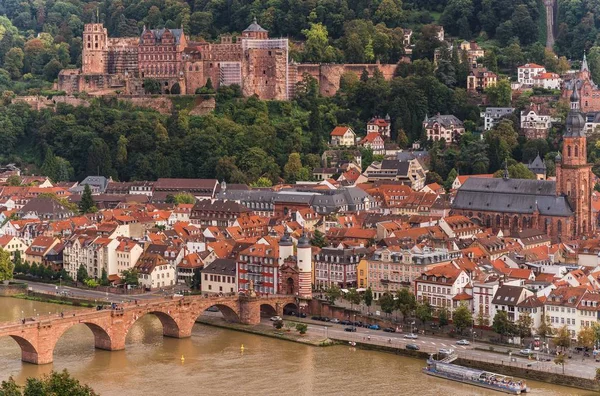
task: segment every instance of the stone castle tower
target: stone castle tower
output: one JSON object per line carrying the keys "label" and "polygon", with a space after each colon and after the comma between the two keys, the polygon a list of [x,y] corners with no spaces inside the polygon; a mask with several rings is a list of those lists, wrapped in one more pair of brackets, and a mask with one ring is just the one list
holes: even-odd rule
{"label": "stone castle tower", "polygon": [[563,235],[589,235],[595,231],[595,223],[592,217],[591,201],[592,185],[592,166],[587,163],[587,147],[585,131],[585,119],[580,110],[580,98],[576,82],[570,99],[571,107],[566,122],[566,130],[563,136],[563,143],[562,158],[558,155],[556,166],[556,180],[557,194],[566,196],[574,214],[574,223],[569,230],[563,230]]}
{"label": "stone castle tower", "polygon": [[107,64],[108,42],[108,36],[107,31],[101,23],[92,23],[84,25],[82,59],[82,74],[106,74],[108,71]]}

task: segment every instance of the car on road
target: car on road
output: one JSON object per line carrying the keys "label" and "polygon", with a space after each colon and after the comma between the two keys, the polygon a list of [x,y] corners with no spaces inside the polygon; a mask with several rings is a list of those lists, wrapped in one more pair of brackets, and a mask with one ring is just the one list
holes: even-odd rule
{"label": "car on road", "polygon": [[320,320],[325,322],[329,322],[330,320],[330,318],[325,316],[323,317],[321,317]]}
{"label": "car on road", "polygon": [[391,327],[385,327],[387,328],[383,328],[384,333],[385,332],[394,333],[396,332],[395,328]]}
{"label": "car on road", "polygon": [[403,338],[408,339],[418,339],[418,335],[417,335],[413,333],[408,333],[410,334],[405,334],[403,337]]}
{"label": "car on road", "polygon": [[311,320],[320,321],[321,321],[321,317],[319,316],[313,316],[312,315]]}
{"label": "car on road", "polygon": [[439,349],[439,354],[446,355],[450,356],[451,355],[455,352],[454,351],[453,349],[449,349],[441,348],[443,349]]}
{"label": "car on road", "polygon": [[207,311],[212,312],[219,312],[219,308],[215,306],[212,306],[208,308]]}
{"label": "car on road", "polygon": [[407,344],[405,348],[408,350],[413,350],[417,351],[421,349],[420,348],[418,345],[414,344]]}
{"label": "car on road", "polygon": [[330,323],[336,323],[334,324],[340,323],[339,319],[335,318],[333,319],[332,320],[331,318]]}
{"label": "car on road", "polygon": [[519,352],[519,354],[528,356],[533,353],[533,350],[528,348],[524,348],[526,349],[521,349]]}
{"label": "car on road", "polygon": [[283,319],[279,316],[274,316],[270,318],[270,321],[276,322],[277,321],[282,321]]}
{"label": "car on road", "polygon": [[368,328],[372,330],[379,330],[382,328],[377,324],[373,324],[374,325],[370,325]]}
{"label": "car on road", "polygon": [[455,343],[458,345],[470,345],[470,342],[468,340],[464,339],[460,340]]}
{"label": "car on road", "polygon": [[344,325],[351,325],[354,323],[348,320],[343,320],[339,322],[339,324]]}
{"label": "car on road", "polygon": [[356,328],[354,327],[347,327],[343,329],[345,330],[343,331],[348,332],[356,332]]}

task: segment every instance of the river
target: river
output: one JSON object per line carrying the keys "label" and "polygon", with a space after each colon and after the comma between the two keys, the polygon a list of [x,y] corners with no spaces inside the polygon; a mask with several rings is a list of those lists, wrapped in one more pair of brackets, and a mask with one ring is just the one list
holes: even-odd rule
{"label": "river", "polygon": [[[249,395],[278,395],[282,394],[309,395],[395,395],[402,394],[433,395],[500,395],[498,393],[427,376],[420,372],[424,361],[378,352],[357,350],[346,346],[320,348],[197,324],[190,339],[163,338],[159,320],[147,314],[138,320],[128,335],[126,350],[112,352],[93,349],[93,335],[85,325],[76,325],[65,333],[56,345],[53,364],[38,366],[20,362],[20,347],[10,338],[0,338],[0,381],[12,376],[21,384],[29,376],[40,376],[52,370],[68,369],[70,373],[82,382],[88,384],[102,395]],[[71,309],[51,304],[8,298],[0,298],[0,322],[19,319],[23,312],[25,316]],[[591,392],[528,381],[535,395],[593,395]]]}

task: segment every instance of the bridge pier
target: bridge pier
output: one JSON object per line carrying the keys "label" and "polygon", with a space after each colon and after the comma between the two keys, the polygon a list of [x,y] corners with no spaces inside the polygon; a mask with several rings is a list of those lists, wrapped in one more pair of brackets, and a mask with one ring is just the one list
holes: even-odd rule
{"label": "bridge pier", "polygon": [[260,323],[260,309],[261,301],[256,298],[240,298],[239,303],[239,317],[240,323],[248,325],[255,325]]}

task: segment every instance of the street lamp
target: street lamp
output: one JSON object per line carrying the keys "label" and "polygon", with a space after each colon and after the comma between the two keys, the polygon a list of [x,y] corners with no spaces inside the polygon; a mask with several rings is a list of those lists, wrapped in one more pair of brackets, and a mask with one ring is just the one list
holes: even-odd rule
{"label": "street lamp", "polygon": [[326,338],[327,341],[328,339],[328,327],[326,326],[324,326]]}

